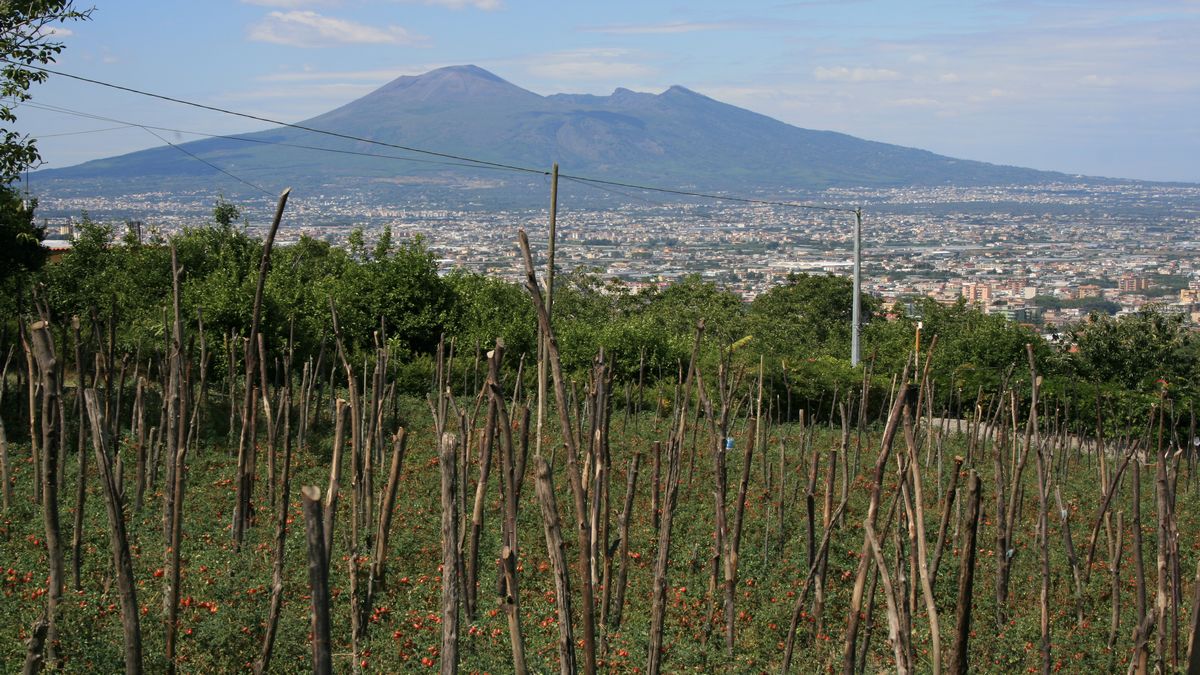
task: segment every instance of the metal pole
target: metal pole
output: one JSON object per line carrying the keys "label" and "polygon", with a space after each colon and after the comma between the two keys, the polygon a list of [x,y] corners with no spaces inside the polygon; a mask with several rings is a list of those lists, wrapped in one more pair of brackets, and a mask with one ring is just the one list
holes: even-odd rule
{"label": "metal pole", "polygon": [[861,245],[862,223],[862,208],[855,208],[854,242],[853,249],[853,286],[851,363],[852,367],[859,365],[861,360],[860,341],[861,307]]}

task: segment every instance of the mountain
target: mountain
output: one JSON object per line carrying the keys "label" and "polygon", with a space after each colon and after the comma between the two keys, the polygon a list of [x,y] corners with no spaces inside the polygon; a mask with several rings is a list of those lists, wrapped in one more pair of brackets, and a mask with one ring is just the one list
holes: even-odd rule
{"label": "mountain", "polygon": [[[396,79],[358,100],[297,124],[306,127],[451,155],[545,170],[556,160],[567,174],[688,189],[776,191],[818,190],[829,187],[1034,184],[1065,180],[1067,175],[951,158],[921,150],[864,140],[845,134],[799,128],[674,85],[658,95],[618,88],[609,96],[559,94],[544,96],[528,91],[476,66],[454,66]],[[409,189],[511,187],[545,182],[540,176],[463,165],[460,161],[285,127],[230,138],[215,138],[151,149],[33,174],[45,194],[87,194],[210,189],[232,195],[249,189],[214,166],[249,182],[274,187],[288,184],[311,194],[341,190],[387,191]]]}

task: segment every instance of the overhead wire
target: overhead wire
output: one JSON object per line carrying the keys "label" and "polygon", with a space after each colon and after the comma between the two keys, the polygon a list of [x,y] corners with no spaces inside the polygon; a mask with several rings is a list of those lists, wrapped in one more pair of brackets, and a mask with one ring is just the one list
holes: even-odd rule
{"label": "overhead wire", "polygon": [[[6,58],[0,58],[0,62],[27,68],[70,79],[129,93],[196,108],[322,135],[468,163],[472,166],[487,167],[534,175],[551,175],[547,170],[527,167],[399,144],[277,120],[270,118],[138,89],[45,67],[15,62]],[[688,197],[743,203],[836,212],[855,213],[857,208],[813,204],[808,203],[761,199],[670,188],[560,173],[559,176],[578,181],[613,187],[649,191]]]}
{"label": "overhead wire", "polygon": [[172,143],[154,131],[143,127],[143,130],[170,146],[196,160],[214,169],[227,176],[259,191],[269,196],[274,194],[266,189],[206,160],[191,152],[179,145]]}
{"label": "overhead wire", "polygon": [[[461,162],[456,162],[386,154],[292,143],[253,138],[241,135],[220,134],[138,123],[76,110],[52,104],[24,102],[24,106],[97,120],[118,123],[124,126],[111,129],[130,128],[139,128],[218,139],[265,145],[270,145],[338,154],[386,159],[456,167],[489,170],[503,170],[496,167],[478,165]],[[41,138],[51,137],[56,135],[40,135]]]}

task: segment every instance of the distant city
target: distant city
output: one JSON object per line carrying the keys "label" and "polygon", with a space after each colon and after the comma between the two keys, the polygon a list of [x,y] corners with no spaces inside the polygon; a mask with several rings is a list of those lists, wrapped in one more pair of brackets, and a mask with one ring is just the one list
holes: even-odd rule
{"label": "distant city", "polygon": [[[1095,311],[1133,312],[1151,303],[1200,327],[1200,187],[1131,183],[1108,185],[1041,185],[1029,187],[846,189],[821,193],[821,204],[864,207],[864,290],[881,299],[886,307],[927,297],[946,304],[964,300],[1051,333]],[[853,214],[781,206],[732,203],[664,203],[658,194],[654,199],[627,199],[623,205],[589,204],[586,199],[566,199],[559,205],[557,263],[564,272],[581,268],[633,290],[697,274],[750,300],[794,272],[851,274]],[[454,207],[430,198],[389,206],[348,194],[337,197],[311,196],[291,200],[277,240],[281,246],[307,236],[341,245],[354,228],[362,227],[369,243],[390,225],[395,238],[422,236],[445,272],[460,269],[511,279],[519,278],[516,231],[525,227],[537,251],[545,252],[548,209],[488,210],[484,199],[473,197]],[[38,212],[46,216],[49,240],[68,239],[80,213],[114,225],[118,236],[131,226],[145,236],[208,223],[215,197],[207,194],[150,194],[118,198],[42,198]],[[252,235],[270,219],[266,205],[243,208]]]}

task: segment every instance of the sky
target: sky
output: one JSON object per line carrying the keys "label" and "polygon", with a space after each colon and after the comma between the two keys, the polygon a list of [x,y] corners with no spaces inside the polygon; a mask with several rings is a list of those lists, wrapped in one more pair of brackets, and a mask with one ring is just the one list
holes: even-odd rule
{"label": "sky", "polygon": [[[90,20],[59,27],[54,36],[67,46],[54,67],[64,72],[289,122],[301,121],[359,97],[395,78],[449,65],[475,64],[535,93],[609,93],[617,87],[656,93],[676,84],[803,128],[831,130],[962,158],[1079,174],[1200,183],[1200,0],[972,0],[647,1],[562,2],[506,0],[97,0]],[[157,134],[173,142],[198,138],[186,132],[235,133],[267,128],[261,124],[55,77],[33,90],[33,104],[18,107],[15,129],[37,137],[46,167],[61,167],[163,144],[143,129],[120,126],[129,122],[179,130]]]}

